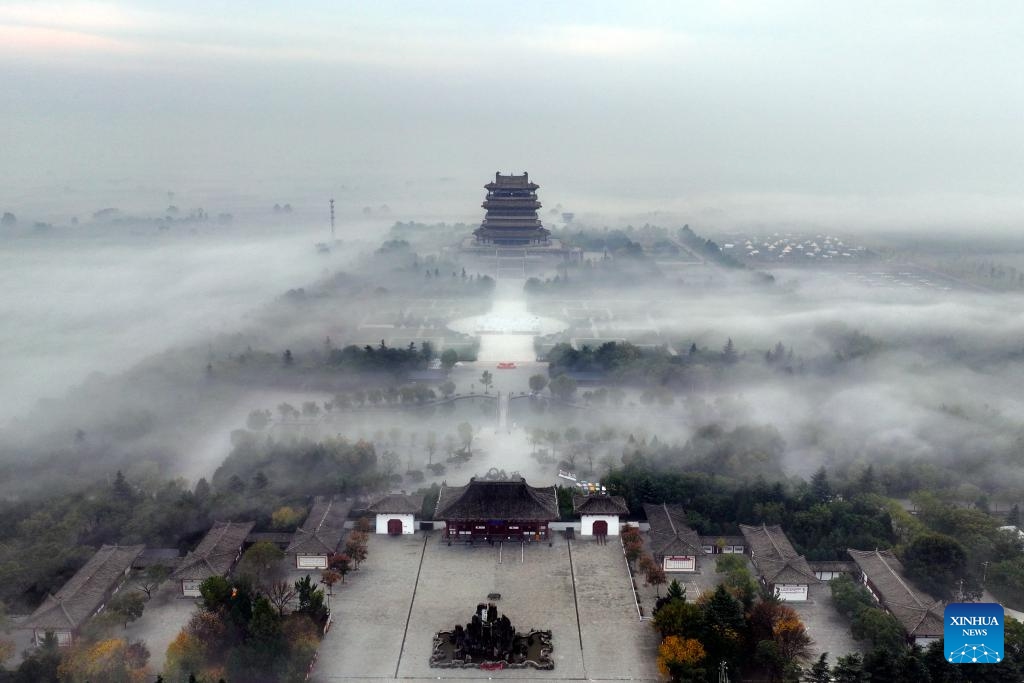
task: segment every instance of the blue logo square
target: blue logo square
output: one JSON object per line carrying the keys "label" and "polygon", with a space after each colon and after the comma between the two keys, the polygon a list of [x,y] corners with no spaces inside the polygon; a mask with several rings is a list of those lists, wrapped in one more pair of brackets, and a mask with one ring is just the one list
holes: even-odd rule
{"label": "blue logo square", "polygon": [[999,603],[951,603],[946,606],[944,614],[944,653],[948,662],[956,664],[974,664],[997,663],[1001,661],[1004,655],[1004,609]]}

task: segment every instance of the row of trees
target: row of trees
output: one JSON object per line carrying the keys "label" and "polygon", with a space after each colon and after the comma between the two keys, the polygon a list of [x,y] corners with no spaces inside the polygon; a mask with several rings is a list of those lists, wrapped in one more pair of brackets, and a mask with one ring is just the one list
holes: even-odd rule
{"label": "row of trees", "polygon": [[794,484],[779,482],[770,485],[763,477],[747,481],[697,472],[666,471],[649,465],[642,457],[612,471],[602,481],[612,493],[624,496],[633,514],[641,515],[644,502],[664,502],[682,504],[686,509],[689,524],[700,533],[707,536],[736,534],[738,524],[781,524],[798,550],[812,560],[846,560],[846,548],[892,547],[896,541],[891,515],[884,499],[876,494],[858,493],[852,486],[841,496],[832,494],[826,475],[821,471],[814,482],[801,481]]}
{"label": "row of trees", "polygon": [[14,683],[94,683],[98,681],[110,681],[114,683],[144,683],[151,680],[152,674],[148,662],[151,655],[144,643],[111,636],[94,628],[83,633],[70,648],[60,648],[53,634],[48,634],[40,647],[29,653],[16,670],[6,675],[0,670],[0,679]]}

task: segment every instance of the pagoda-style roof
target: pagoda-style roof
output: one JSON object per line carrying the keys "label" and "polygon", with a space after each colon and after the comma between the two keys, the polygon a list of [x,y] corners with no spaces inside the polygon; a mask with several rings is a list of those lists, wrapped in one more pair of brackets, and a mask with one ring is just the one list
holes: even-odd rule
{"label": "pagoda-style roof", "polygon": [[204,579],[214,576],[225,576],[231,570],[248,535],[254,526],[254,522],[216,522],[197,547],[183,558],[172,575],[173,579]]}
{"label": "pagoda-style roof", "polygon": [[548,243],[550,232],[544,228],[537,212],[541,208],[541,204],[537,199],[536,191],[540,186],[530,181],[527,173],[520,175],[504,175],[496,173],[494,181],[484,186],[488,191],[482,206],[486,211],[484,219],[474,233],[478,244],[502,246],[524,246]]}
{"label": "pagoda-style roof", "polygon": [[589,495],[577,494],[573,496],[573,510],[578,515],[628,515],[629,509],[623,496],[612,496],[604,494],[593,494]]}
{"label": "pagoda-style roof", "polygon": [[472,477],[467,485],[459,487],[442,484],[434,516],[438,520],[483,520],[558,521],[559,511],[555,487],[534,487],[527,484],[523,478],[497,481],[481,480]]}
{"label": "pagoda-style roof", "polygon": [[769,584],[817,584],[821,583],[810,567],[805,557],[797,553],[780,526],[763,524],[759,526],[741,525],[740,529],[750,550],[751,558],[760,576]]}
{"label": "pagoda-style roof", "polygon": [[319,555],[335,553],[344,535],[345,525],[352,501],[340,501],[335,498],[317,497],[311,510],[302,527],[296,530],[286,550],[288,554]]}
{"label": "pagoda-style roof", "polygon": [[683,508],[677,505],[659,504],[644,504],[644,510],[650,526],[649,535],[651,551],[656,557],[673,556],[703,555],[702,544],[699,535],[687,524]]}
{"label": "pagoda-style roof", "polygon": [[901,563],[890,550],[865,551],[848,549],[848,553],[877,594],[882,606],[898,620],[911,637],[942,637],[944,627],[944,603],[932,599],[911,586],[904,577],[904,569]]}
{"label": "pagoda-style roof", "polygon": [[529,180],[528,171],[520,175],[511,174],[503,176],[500,172],[496,172],[494,181],[483,186],[490,191],[497,190],[520,189],[534,191],[540,187]]}
{"label": "pagoda-style roof", "polygon": [[52,631],[61,630],[76,630],[103,605],[113,590],[124,578],[127,572],[144,549],[143,545],[122,546],[104,545],[54,594],[48,595],[43,602],[20,628]]}
{"label": "pagoda-style roof", "polygon": [[419,514],[422,509],[424,496],[420,495],[413,495],[397,494],[391,493],[380,497],[367,507],[368,512],[376,514]]}

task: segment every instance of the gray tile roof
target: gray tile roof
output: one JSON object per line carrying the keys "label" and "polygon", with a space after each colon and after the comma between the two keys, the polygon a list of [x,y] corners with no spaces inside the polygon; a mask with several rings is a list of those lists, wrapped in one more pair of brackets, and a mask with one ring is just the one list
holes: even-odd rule
{"label": "gray tile roof", "polygon": [[742,536],[720,535],[708,535],[704,536],[700,536],[700,538],[702,545],[716,546],[720,540],[723,546],[741,546],[746,547],[747,545],[746,539]]}
{"label": "gray tile roof", "polygon": [[214,576],[225,576],[231,570],[248,535],[255,523],[251,522],[216,522],[197,547],[183,558],[172,575],[173,579],[204,579]]}
{"label": "gray tile roof", "polygon": [[629,510],[625,500],[622,496],[613,496],[598,494],[587,495],[577,494],[573,496],[573,506],[575,514],[608,515],[627,515]]}
{"label": "gray tile roof", "polygon": [[703,554],[702,544],[698,533],[688,526],[682,506],[663,504],[644,504],[644,510],[650,525],[649,536],[651,553],[657,557],[672,556],[698,556]]}
{"label": "gray tile roof", "polygon": [[173,570],[181,559],[179,550],[176,548],[145,548],[141,554],[136,558],[133,564],[133,569],[146,569],[155,565],[162,565],[170,568]]}
{"label": "gray tile roof", "polygon": [[352,505],[352,501],[333,498],[317,497],[302,527],[297,530],[286,550],[288,554],[300,554],[319,555],[336,553],[345,534],[345,523]]}
{"label": "gray tile roof", "polygon": [[424,496],[407,495],[401,494],[386,494],[377,499],[366,508],[368,512],[376,514],[420,514],[422,508]]}
{"label": "gray tile roof", "polygon": [[877,593],[882,604],[903,626],[911,637],[934,637],[943,635],[944,620],[943,616],[944,604],[933,599],[911,586],[904,576],[904,569],[901,563],[890,550],[865,551],[848,549],[848,553]]}
{"label": "gray tile roof", "polygon": [[820,584],[821,582],[814,574],[805,557],[797,553],[780,526],[763,524],[759,526],[740,525],[740,529],[748,545],[753,563],[761,577],[769,584],[783,583],[788,584]]}
{"label": "gray tile roof", "polygon": [[26,629],[53,630],[76,630],[103,605],[113,590],[125,578],[125,573],[144,550],[144,545],[123,546],[103,545],[90,559],[63,587],[54,594],[48,596],[21,627]]}
{"label": "gray tile roof", "polygon": [[555,521],[559,520],[559,509],[555,487],[532,487],[521,478],[505,481],[488,481],[471,478],[467,486],[457,487],[442,484],[434,517],[438,520],[466,520],[489,519]]}
{"label": "gray tile roof", "polygon": [[857,566],[854,562],[840,561],[809,561],[808,563],[811,569],[816,572],[843,572],[852,573],[857,571]]}

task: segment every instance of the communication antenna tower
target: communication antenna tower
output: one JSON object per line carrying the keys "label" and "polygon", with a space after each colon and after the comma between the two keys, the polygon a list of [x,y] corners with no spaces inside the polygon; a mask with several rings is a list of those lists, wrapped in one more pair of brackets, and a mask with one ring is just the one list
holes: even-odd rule
{"label": "communication antenna tower", "polygon": [[332,242],[335,238],[335,216],[334,205],[335,201],[332,197],[329,201],[330,209],[330,219]]}

